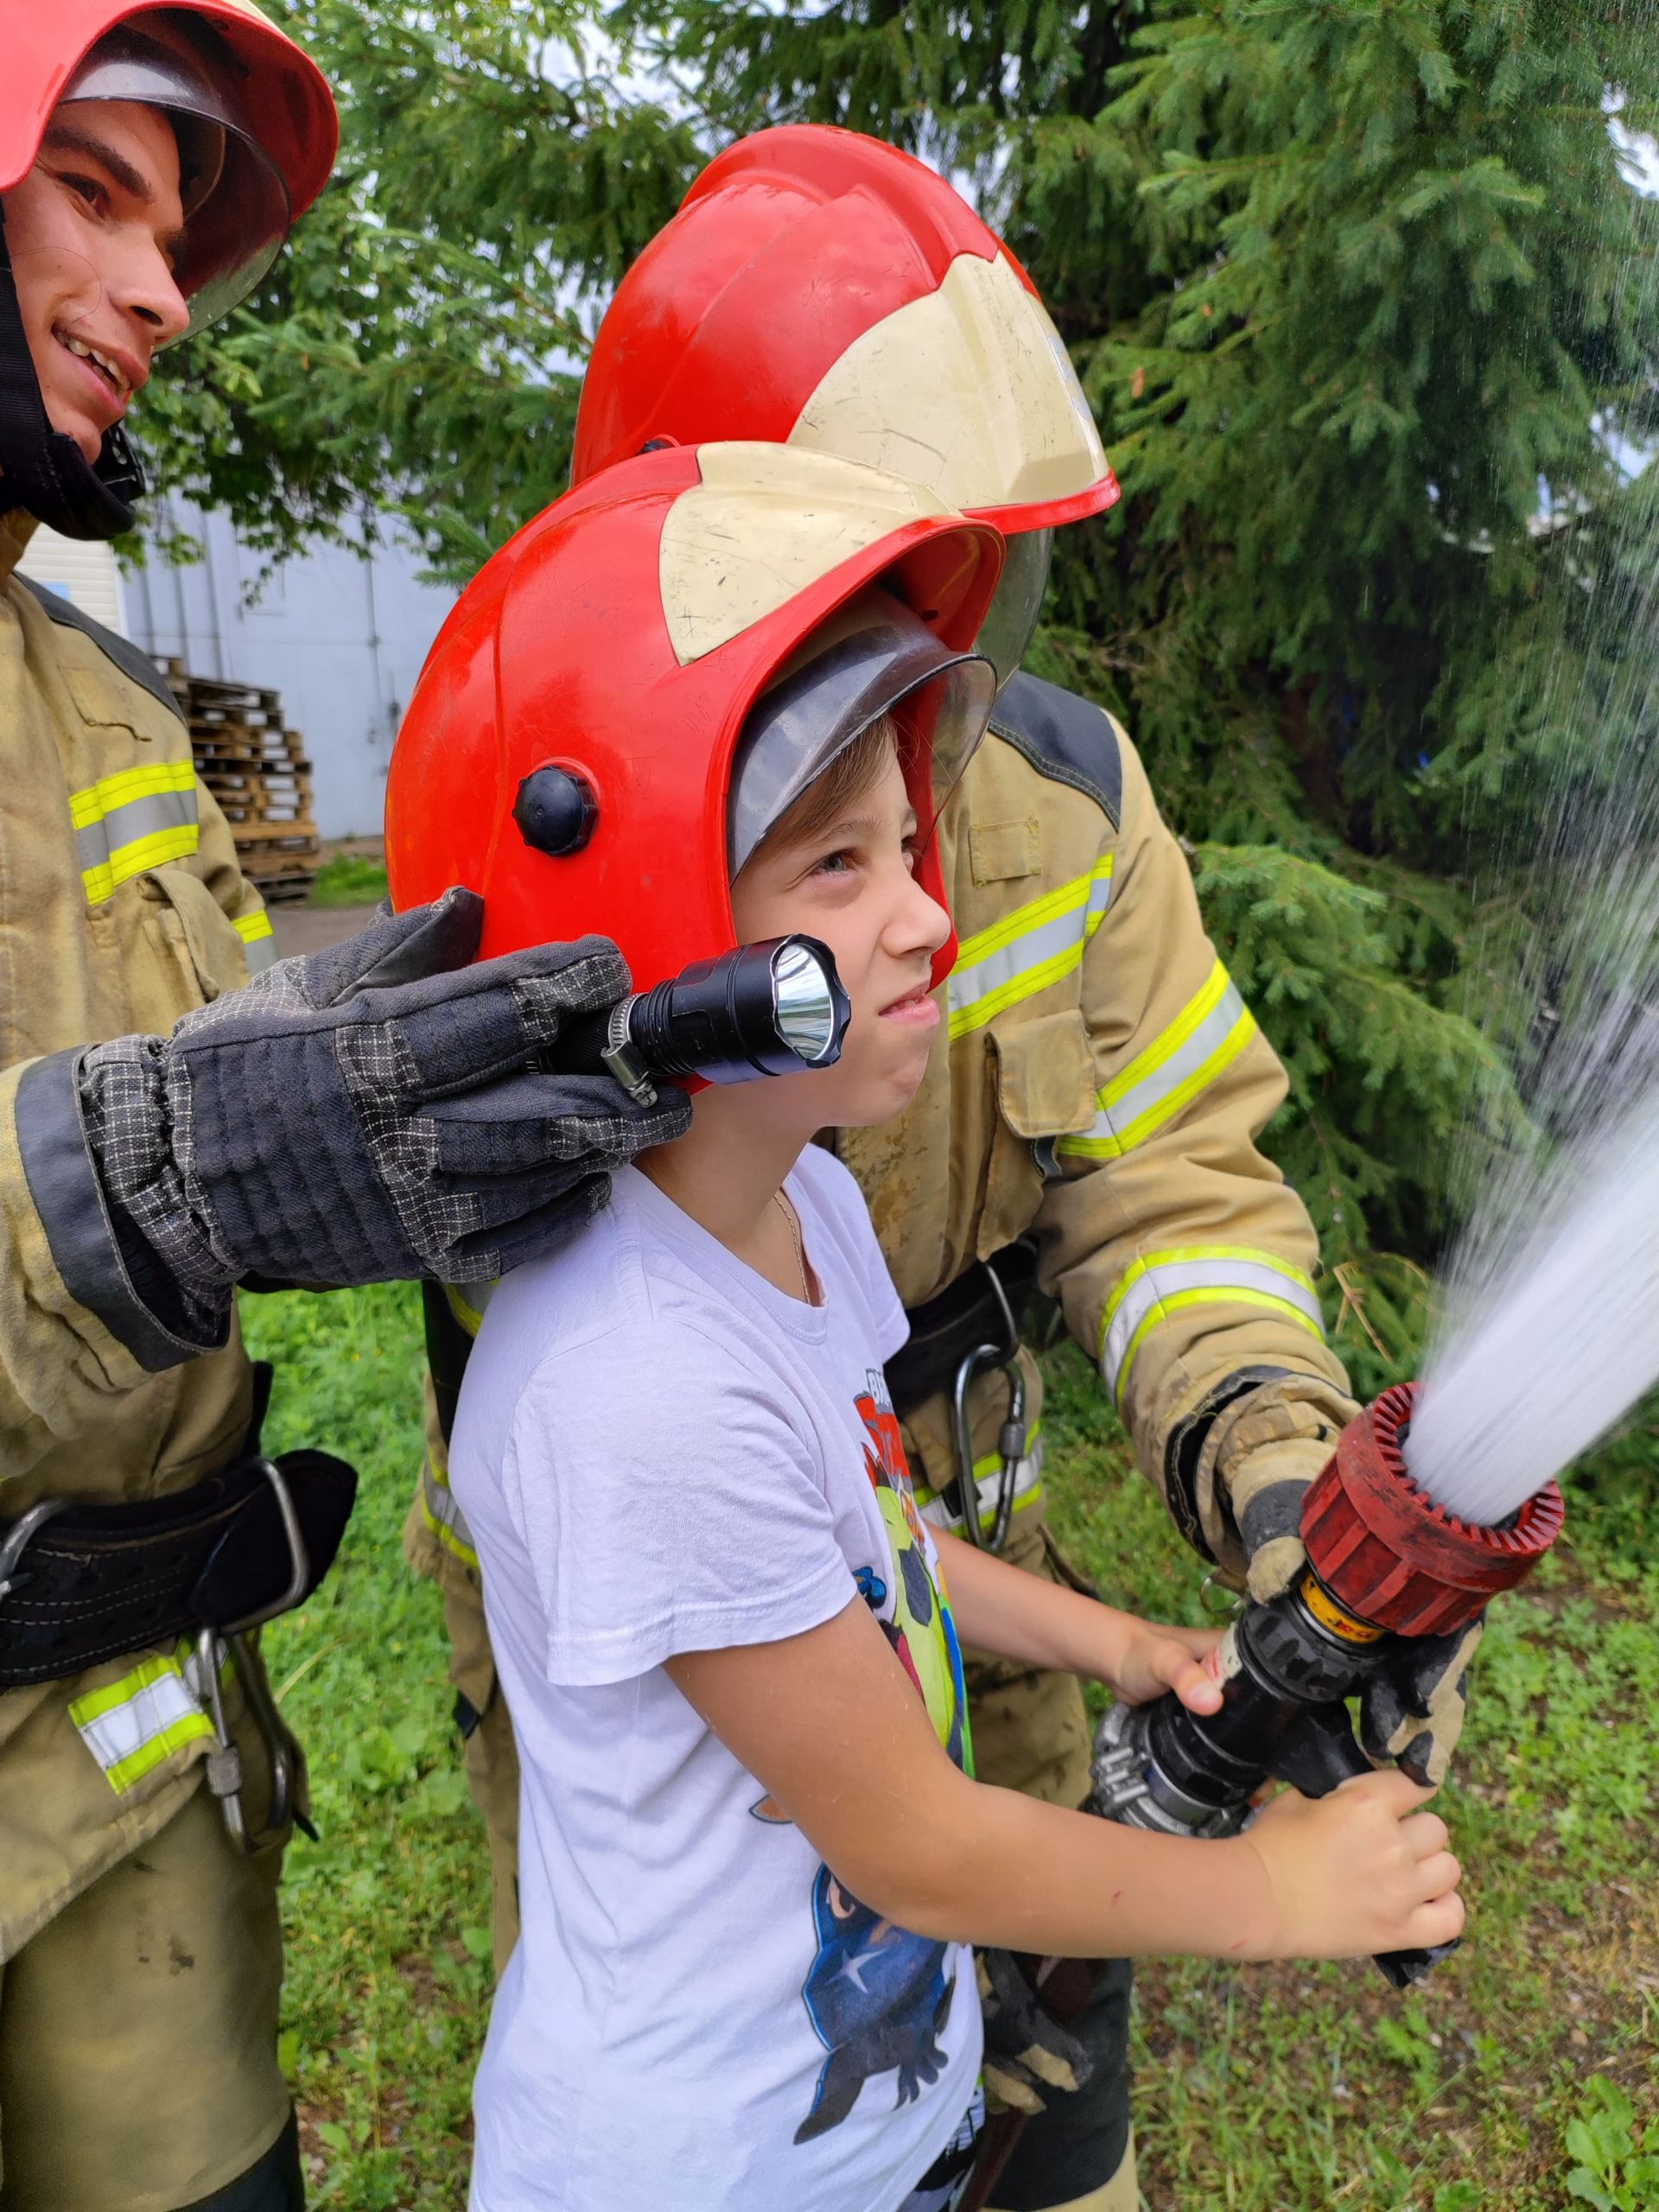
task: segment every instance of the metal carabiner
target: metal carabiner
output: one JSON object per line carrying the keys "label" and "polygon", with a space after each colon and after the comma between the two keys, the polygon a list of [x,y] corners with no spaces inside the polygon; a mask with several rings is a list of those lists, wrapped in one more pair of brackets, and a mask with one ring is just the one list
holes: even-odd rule
{"label": "metal carabiner", "polygon": [[[1006,1325],[1004,1346],[981,1344],[969,1352],[958,1365],[953,1386],[952,1411],[963,1532],[967,1541],[995,1553],[1004,1547],[1011,1520],[1020,1467],[1029,1448],[1025,1414],[1026,1385],[1019,1361],[1019,1335],[1007,1294],[994,1268],[984,1264]],[[981,1525],[978,1480],[975,1473],[969,1393],[976,1376],[994,1367],[1001,1369],[1009,1382],[1009,1407],[998,1436],[999,1468],[989,1537]]]}
{"label": "metal carabiner", "polygon": [[17,1582],[29,1578],[18,1576],[17,1568],[29,1545],[42,1526],[66,1510],[71,1502],[66,1498],[47,1498],[37,1503],[13,1523],[0,1547],[0,1601],[9,1595]]}
{"label": "metal carabiner", "polygon": [[257,1660],[247,1638],[249,1631],[302,1602],[309,1580],[309,1560],[302,1529],[282,1471],[272,1460],[262,1457],[254,1463],[272,1488],[289,1557],[289,1585],[273,1605],[221,1628],[204,1627],[196,1638],[196,1661],[217,1741],[205,1764],[207,1786],[219,1801],[229,1834],[245,1850],[252,1851],[260,1839],[251,1836],[240,1797],[245,1777],[242,1757],[227,1728],[220,1674],[226,1651],[233,1655],[241,1674],[244,1692],[266,1749],[270,1768],[271,1789],[264,1834],[276,1833],[286,1824],[293,1800],[294,1764],[276,1707],[260,1675]]}

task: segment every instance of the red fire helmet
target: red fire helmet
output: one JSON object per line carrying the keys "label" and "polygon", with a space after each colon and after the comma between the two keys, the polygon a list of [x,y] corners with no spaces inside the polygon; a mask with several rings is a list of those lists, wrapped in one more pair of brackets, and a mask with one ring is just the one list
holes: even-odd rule
{"label": "red fire helmet", "polygon": [[981,641],[1006,681],[1027,648],[1046,583],[1052,528],[1107,510],[1120,493],[1066,349],[1024,270],[950,184],[909,154],[862,134],[820,125],[787,125],[759,132],[728,148],[696,178],[678,213],[625,276],[599,328],[581,398],[572,465],[576,484],[655,441],[764,440],[837,455],[918,481],[946,505],[993,523],[1010,543],[1001,588]]}
{"label": "red fire helmet", "polygon": [[53,111],[65,102],[133,99],[167,111],[180,137],[187,219],[175,273],[198,329],[227,311],[265,275],[294,223],[322,190],[338,148],[338,118],[327,84],[308,57],[247,0],[41,0],[7,9],[4,70],[0,74],[0,194],[14,188],[34,165]]}
{"label": "red fire helmet", "polygon": [[[883,710],[893,714],[910,792],[923,823],[932,823],[988,722],[994,683],[988,664],[970,650],[1001,566],[997,532],[944,508],[919,486],[821,454],[760,443],[663,448],[625,462],[571,493],[519,531],[463,593],[428,658],[397,738],[390,769],[385,828],[391,899],[400,911],[465,885],[486,901],[480,957],[597,931],[618,941],[642,990],[734,944],[728,879],[809,779]],[[938,852],[930,837],[917,865],[919,880],[944,904]],[[955,959],[954,938],[935,961],[936,983]]]}

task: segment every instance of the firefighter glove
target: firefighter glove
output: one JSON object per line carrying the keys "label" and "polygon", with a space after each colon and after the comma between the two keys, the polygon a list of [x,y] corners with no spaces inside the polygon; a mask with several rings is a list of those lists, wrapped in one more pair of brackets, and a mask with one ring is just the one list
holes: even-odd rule
{"label": "firefighter glove", "polygon": [[1088,2082],[1095,2062],[1084,2044],[1052,2018],[1015,1956],[1004,1949],[986,1949],[975,1954],[984,2025],[983,2076],[992,2105],[1031,2114],[1040,2113],[1053,2094],[1074,2092]]}
{"label": "firefighter glove", "polygon": [[[1230,1580],[1243,1581],[1250,1598],[1265,1605],[1294,1586],[1306,1567],[1300,1526],[1306,1491],[1328,1463],[1343,1427],[1358,1408],[1319,1377],[1268,1372],[1255,1388],[1225,1402],[1212,1418],[1196,1461],[1195,1492],[1206,1541]],[[1392,1760],[1415,1781],[1437,1784],[1445,1778],[1462,1726],[1467,1667],[1480,1633],[1478,1624],[1448,1638],[1394,1639],[1386,1668],[1372,1678],[1362,1697],[1361,1732],[1365,1751],[1378,1764]]]}
{"label": "firefighter glove", "polygon": [[645,1109],[605,1074],[559,1071],[560,1033],[572,1018],[612,1004],[628,990],[628,971],[613,943],[594,937],[469,964],[482,928],[482,900],[456,889],[429,906],[379,918],[362,934],[319,954],[278,962],[250,984],[183,1018],[168,1038],[129,1038],[86,1052],[76,1071],[82,1128],[134,1287],[175,1300],[169,1325],[196,1339],[238,1281],[334,1287],[424,1276],[454,1281],[490,1279],[548,1248],[604,1201],[609,1170],[686,1129],[690,1106],[672,1087]]}
{"label": "firefighter glove", "polygon": [[1390,1759],[1419,1784],[1437,1787],[1445,1780],[1463,1726],[1467,1697],[1467,1669],[1483,1634],[1484,1616],[1457,1632],[1439,1637],[1395,1638],[1389,1669],[1370,1683],[1361,1702],[1361,1734],[1364,1750],[1378,1764]]}

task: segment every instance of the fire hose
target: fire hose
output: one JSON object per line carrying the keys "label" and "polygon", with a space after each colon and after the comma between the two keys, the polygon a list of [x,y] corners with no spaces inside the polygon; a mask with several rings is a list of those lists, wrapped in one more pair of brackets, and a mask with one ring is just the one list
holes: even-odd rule
{"label": "fire hose", "polygon": [[[1319,1798],[1349,1778],[1375,1770],[1355,1738],[1345,1701],[1386,1665],[1395,1638],[1446,1635],[1468,1625],[1493,1597],[1522,1581],[1559,1535],[1565,1514],[1560,1491],[1552,1480],[1499,1526],[1472,1525],[1444,1510],[1410,1478],[1402,1450],[1420,1386],[1393,1386],[1352,1420],[1304,1500],[1301,1530],[1307,1565],[1299,1582],[1271,1603],[1249,1602],[1228,1628],[1218,1651],[1222,1704],[1212,1714],[1191,1713],[1173,1693],[1141,1707],[1114,1706],[1096,1732],[1089,1810],[1125,1826],[1174,1836],[1221,1839],[1243,1829],[1257,1791],[1274,1779]],[[1011,2153],[1027,2116],[1010,2111],[991,2122],[962,2212],[979,2212]],[[1456,1944],[1380,1955],[1376,1961],[1395,1989],[1420,1981]],[[1040,1961],[1036,1985],[1079,1986],[1073,1961]]]}

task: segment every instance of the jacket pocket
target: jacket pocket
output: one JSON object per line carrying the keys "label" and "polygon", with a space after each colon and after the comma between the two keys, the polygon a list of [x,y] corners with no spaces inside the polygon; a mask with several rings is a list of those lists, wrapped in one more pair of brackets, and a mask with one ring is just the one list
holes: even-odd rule
{"label": "jacket pocket", "polygon": [[250,977],[242,939],[206,885],[184,868],[157,869],[137,879],[148,929],[162,941],[190,1007],[209,1004],[225,991],[240,988]]}
{"label": "jacket pocket", "polygon": [[1035,1216],[1050,1170],[1047,1161],[1053,1139],[1090,1127],[1094,1115],[1092,1064],[1083,1014],[1074,1007],[1019,1023],[1002,1033],[993,1028],[990,1042],[995,1058],[996,1111],[985,1206],[976,1242],[979,1255],[987,1256],[1024,1233]]}

